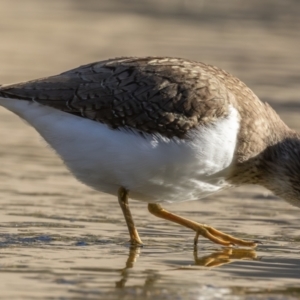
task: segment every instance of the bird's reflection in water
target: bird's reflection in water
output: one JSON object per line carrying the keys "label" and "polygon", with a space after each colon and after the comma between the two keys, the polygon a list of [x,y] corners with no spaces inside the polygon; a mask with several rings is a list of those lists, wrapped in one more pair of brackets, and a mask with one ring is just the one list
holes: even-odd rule
{"label": "bird's reflection in water", "polygon": [[213,253],[209,255],[199,257],[198,252],[196,247],[194,250],[194,257],[195,265],[207,267],[219,267],[225,264],[228,264],[233,262],[237,260],[253,260],[257,259],[257,255],[255,250],[251,249],[242,249],[236,248],[238,249],[230,248],[224,248],[221,250]]}
{"label": "bird's reflection in water", "polygon": [[141,247],[130,247],[129,252],[129,254],[126,262],[125,269],[124,267],[121,271],[121,280],[116,282],[116,287],[118,288],[122,288],[124,287],[129,275],[128,272],[129,269],[133,268],[134,264],[139,256],[141,251]]}
{"label": "bird's reflection in water", "polygon": [[[240,260],[256,260],[257,256],[256,251],[252,249],[244,249],[224,248],[220,250],[204,256],[199,256],[197,246],[194,249],[194,262],[196,266],[200,266],[212,268],[215,267],[219,267],[225,264],[229,264],[235,261]],[[141,247],[131,247],[129,250],[129,254],[126,263],[125,267],[121,271],[121,280],[116,282],[116,288],[124,288],[127,281],[129,277],[129,270],[134,267],[134,264],[139,256],[141,252]],[[144,287],[145,288],[152,286],[158,276],[153,276],[155,272],[150,272],[145,280]]]}

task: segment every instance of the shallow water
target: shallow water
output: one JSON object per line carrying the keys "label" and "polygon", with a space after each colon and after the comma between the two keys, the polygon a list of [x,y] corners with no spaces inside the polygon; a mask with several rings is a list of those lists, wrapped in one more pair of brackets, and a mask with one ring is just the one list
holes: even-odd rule
{"label": "shallow water", "polygon": [[[44,144],[33,130],[9,112],[0,108],[0,298],[29,299],[294,299],[300,298],[300,238],[299,209],[292,207],[260,187],[243,187],[223,192],[200,201],[169,205],[166,208],[181,215],[210,225],[242,238],[262,241],[256,250],[223,248],[201,238],[197,249],[193,248],[193,232],[150,215],[145,204],[134,201],[130,202],[133,215],[145,247],[131,250],[127,243],[128,235],[122,214],[115,197],[93,191],[74,180],[53,152]],[[222,8],[222,1],[212,7],[206,2],[195,12],[187,6],[185,13],[179,13],[164,2],[163,6],[151,5],[151,11],[145,11],[134,0],[129,7],[123,7],[121,2],[103,1],[101,5],[91,0],[83,8],[78,1],[40,1],[30,0],[26,2],[1,0],[0,32],[2,41],[0,45],[0,78],[3,83],[24,80],[57,73],[84,63],[119,55],[164,55],[181,56],[209,62],[225,68],[247,82],[261,98],[270,102],[289,125],[296,129],[300,129],[300,122],[298,117],[300,88],[299,83],[300,66],[299,51],[299,20],[293,17],[299,7],[295,4],[284,13],[279,1],[271,12],[255,2],[243,9],[237,5]]]}

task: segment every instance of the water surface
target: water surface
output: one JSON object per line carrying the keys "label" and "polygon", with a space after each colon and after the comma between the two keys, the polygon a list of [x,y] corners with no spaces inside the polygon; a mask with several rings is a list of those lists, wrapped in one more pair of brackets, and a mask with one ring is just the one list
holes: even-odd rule
{"label": "water surface", "polygon": [[[150,215],[145,204],[134,201],[130,202],[134,218],[145,247],[130,250],[125,222],[115,197],[93,191],[74,180],[60,161],[31,128],[10,113],[0,108],[0,207],[1,211],[0,234],[0,298],[7,299],[221,299],[300,299],[300,236],[299,209],[292,207],[260,187],[243,187],[226,191],[197,202],[187,202],[165,206],[171,211],[194,220],[205,223],[242,238],[262,241],[255,251],[248,249],[226,249],[201,238],[197,249],[193,248],[194,234],[189,230]],[[225,7],[217,0],[214,8],[204,1],[193,10],[188,6],[168,6],[168,2],[142,7],[133,0],[128,7],[118,1],[90,1],[83,7],[80,1],[14,1],[2,0],[0,4],[2,15],[0,21],[0,80],[4,83],[25,80],[57,73],[84,63],[121,55],[160,55],[179,56],[208,62],[224,68],[246,81],[262,99],[269,101],[291,127],[299,130],[299,76],[300,72],[299,37],[298,4],[282,7],[277,1],[272,10],[256,1],[244,8],[238,0]]]}

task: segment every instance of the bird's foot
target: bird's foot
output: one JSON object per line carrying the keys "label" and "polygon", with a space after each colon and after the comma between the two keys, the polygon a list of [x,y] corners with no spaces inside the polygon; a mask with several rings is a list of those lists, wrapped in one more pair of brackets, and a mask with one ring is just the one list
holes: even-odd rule
{"label": "bird's foot", "polygon": [[197,245],[199,236],[200,235],[212,241],[213,242],[227,247],[235,245],[246,247],[251,247],[253,248],[257,246],[258,242],[254,241],[247,241],[240,239],[238,239],[230,235],[226,234],[211,227],[207,225],[198,223],[175,214],[171,213],[163,208],[159,204],[153,203],[149,203],[148,206],[149,212],[156,216],[173,222],[194,230],[196,233],[194,240],[194,244]]}
{"label": "bird's foot", "polygon": [[131,248],[142,247],[143,247],[143,243],[139,237],[137,238],[132,238],[129,240],[130,246]]}
{"label": "bird's foot", "polygon": [[200,235],[210,240],[215,243],[225,246],[235,246],[235,245],[239,246],[255,248],[259,242],[255,241],[247,241],[233,237],[233,236],[226,234],[214,228],[204,224],[200,224],[198,223],[196,224],[198,225],[193,228],[196,232],[196,235],[194,239],[194,245],[196,246],[198,242],[198,239]]}

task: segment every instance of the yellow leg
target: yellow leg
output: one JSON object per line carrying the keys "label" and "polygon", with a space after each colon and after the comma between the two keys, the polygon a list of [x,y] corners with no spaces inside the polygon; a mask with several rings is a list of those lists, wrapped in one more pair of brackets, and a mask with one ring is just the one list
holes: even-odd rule
{"label": "yellow leg", "polygon": [[149,212],[156,216],[176,223],[191,229],[195,231],[196,235],[193,243],[197,246],[199,234],[215,243],[220,244],[224,246],[228,246],[237,245],[247,247],[256,247],[258,243],[235,238],[233,236],[229,235],[217,230],[212,227],[192,221],[171,213],[164,209],[158,204],[149,203],[148,208]]}
{"label": "yellow leg", "polygon": [[140,238],[137,230],[134,223],[129,207],[128,200],[128,192],[125,188],[121,187],[118,191],[118,200],[124,216],[128,229],[130,237],[130,241],[131,245],[138,246],[142,246],[142,242]]}

